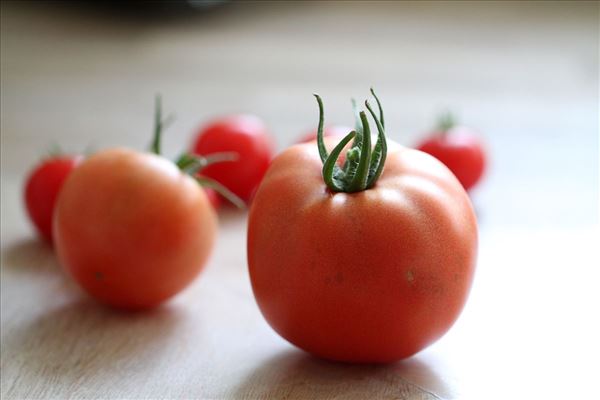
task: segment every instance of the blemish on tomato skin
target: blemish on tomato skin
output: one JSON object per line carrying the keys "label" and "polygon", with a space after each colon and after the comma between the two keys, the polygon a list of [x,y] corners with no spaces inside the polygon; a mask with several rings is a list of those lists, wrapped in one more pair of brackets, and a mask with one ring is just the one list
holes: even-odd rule
{"label": "blemish on tomato skin", "polygon": [[406,277],[407,281],[411,284],[414,284],[415,277],[414,276],[414,272],[412,270],[408,270],[406,273]]}
{"label": "blemish on tomato skin", "polygon": [[333,283],[338,284],[338,285],[343,283],[345,278],[342,272],[337,272],[334,277],[329,276],[325,278],[324,282],[326,285],[330,285]]}
{"label": "blemish on tomato skin", "polygon": [[97,271],[96,273],[95,271],[95,275],[94,273],[96,279],[100,281],[104,279],[104,274],[103,276],[102,272]]}

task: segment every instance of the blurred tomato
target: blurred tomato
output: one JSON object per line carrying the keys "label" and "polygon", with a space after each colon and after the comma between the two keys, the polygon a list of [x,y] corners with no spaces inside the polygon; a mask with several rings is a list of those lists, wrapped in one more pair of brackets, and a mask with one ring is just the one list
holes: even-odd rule
{"label": "blurred tomato", "polygon": [[36,228],[41,237],[51,244],[53,240],[52,235],[52,221],[56,200],[65,180],[80,161],[82,157],[76,156],[59,155],[49,158],[42,161],[35,167],[28,177],[25,185],[24,198],[26,208],[30,219]]}
{"label": "blurred tomato", "polygon": [[273,156],[273,143],[262,120],[255,116],[249,115],[232,115],[214,121],[199,130],[194,141],[192,151],[199,155],[208,155],[214,153],[230,152],[238,155],[237,161],[219,163],[210,165],[202,170],[203,175],[220,183],[247,203],[251,200],[253,194],[260,183],[268,167]]}
{"label": "blurred tomato", "polygon": [[483,175],[487,163],[484,148],[478,134],[473,130],[467,127],[454,125],[454,120],[451,116],[446,115],[441,118],[437,129],[430,133],[428,138],[420,143],[417,148],[435,157],[448,167],[459,180],[465,190],[469,190],[477,184]]}
{"label": "blurred tomato", "polygon": [[185,288],[202,270],[212,249],[216,237],[217,219],[204,191],[193,178],[179,170],[175,164],[157,155],[119,148],[102,151],[90,157],[79,165],[66,181],[58,198],[55,215],[54,234],[58,257],[68,274],[92,296],[102,302],[118,308],[141,309],[156,306]]}
{"label": "blurred tomato", "polygon": [[215,210],[219,209],[222,203],[221,197],[218,192],[211,188],[203,187],[205,188],[203,188],[208,199],[210,203]]}

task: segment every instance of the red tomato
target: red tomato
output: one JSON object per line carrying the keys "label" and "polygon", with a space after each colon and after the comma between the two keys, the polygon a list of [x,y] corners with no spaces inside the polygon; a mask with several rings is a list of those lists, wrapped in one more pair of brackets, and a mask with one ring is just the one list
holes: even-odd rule
{"label": "red tomato", "polygon": [[65,180],[82,158],[75,156],[65,156],[54,157],[44,160],[32,171],[27,179],[24,194],[24,198],[27,211],[30,218],[39,233],[47,242],[52,243],[52,221],[56,200],[59,192]]}
{"label": "red tomato", "polygon": [[254,192],[265,174],[273,155],[272,143],[265,126],[259,118],[249,115],[234,115],[214,121],[200,130],[193,145],[193,153],[200,155],[227,152],[236,153],[238,157],[237,161],[226,162],[209,165],[201,171],[203,175],[220,183],[246,202],[250,201]]}
{"label": "red tomato", "polygon": [[[342,138],[354,129],[345,126],[337,125],[333,125],[324,128],[323,137],[338,137]],[[301,138],[297,143],[305,143],[317,140],[317,131],[312,131]]]}
{"label": "red tomato", "polygon": [[[411,356],[439,338],[452,326],[465,304],[474,274],[477,245],[477,228],[475,216],[468,196],[458,181],[444,165],[429,155],[391,143],[383,160],[373,165],[365,162],[356,174],[322,174],[323,165],[315,142],[291,147],[274,159],[257,193],[249,213],[248,234],[248,263],[253,292],[263,315],[276,332],[295,345],[315,355],[329,359],[350,362],[389,362]],[[352,160],[374,160],[356,147],[346,157]],[[332,152],[324,164],[334,166],[336,157]],[[363,135],[362,148],[372,148]],[[385,166],[378,180],[376,169]]]}
{"label": "red tomato", "polygon": [[191,282],[204,267],[214,242],[217,226],[216,216],[204,191],[193,178],[183,173],[171,162],[159,156],[125,149],[113,149],[97,153],[81,163],[66,181],[58,199],[55,215],[54,232],[58,256],[64,268],[85,291],[103,303],[126,309],[141,309],[155,306],[179,292]]}
{"label": "red tomato", "polygon": [[465,127],[454,127],[446,131],[438,131],[433,133],[431,137],[419,144],[417,148],[433,156],[442,162],[451,170],[461,183],[466,190],[469,190],[478,183],[482,176],[486,165],[486,156],[481,142],[476,133]]}
{"label": "red tomato", "polygon": [[213,208],[213,209],[218,210],[220,207],[222,202],[221,197],[214,189],[208,188],[204,187],[206,188],[203,188],[208,199]]}

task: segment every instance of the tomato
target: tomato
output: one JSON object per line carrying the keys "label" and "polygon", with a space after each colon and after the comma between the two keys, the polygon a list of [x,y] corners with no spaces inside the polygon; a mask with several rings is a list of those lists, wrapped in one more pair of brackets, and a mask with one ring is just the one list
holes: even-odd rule
{"label": "tomato", "polygon": [[82,158],[75,156],[71,156],[63,155],[49,158],[44,160],[36,166],[27,178],[24,193],[24,199],[29,218],[36,228],[41,237],[52,244],[52,219],[56,201],[58,194],[62,187],[63,183]]}
{"label": "tomato", "polygon": [[[323,133],[323,137],[343,137],[347,135],[353,129],[348,127],[339,125],[333,125],[324,128]],[[305,143],[317,140],[317,131],[313,131],[308,133],[301,138],[297,143]]]}
{"label": "tomato", "polygon": [[431,133],[429,138],[420,143],[416,148],[433,156],[442,162],[451,170],[461,183],[466,190],[473,188],[480,180],[484,172],[486,164],[486,155],[482,144],[477,134],[471,129],[466,127],[456,126],[455,127],[451,119],[449,124],[442,120],[440,126],[435,132]]}
{"label": "tomato", "polygon": [[91,156],[81,163],[66,180],[58,198],[54,219],[54,234],[58,257],[66,272],[91,296],[108,305],[125,309],[141,309],[153,307],[172,297],[192,282],[204,267],[214,244],[217,227],[217,218],[205,192],[194,176],[205,162],[187,155],[180,157],[176,164],[160,156],[160,134],[163,123],[160,117],[160,103],[158,97],[155,135],[152,147],[154,154],[119,148],[105,150]]}
{"label": "tomato", "polygon": [[220,208],[222,201],[220,196],[216,190],[209,188],[204,188],[205,193],[210,203],[215,210],[217,210]]}
{"label": "tomato", "polygon": [[[372,152],[366,113],[361,113],[363,132],[347,154],[348,170],[335,165],[340,152],[356,133],[351,133],[328,155],[324,141],[292,146],[275,158],[258,190],[249,214],[247,246],[249,270],[254,296],[263,315],[272,328],[291,343],[317,356],[338,361],[371,363],[390,362],[411,356],[441,337],[457,319],[466,301],[474,275],[477,247],[477,223],[468,195],[450,171],[436,159],[420,151],[406,148],[390,142],[386,149],[382,111],[379,118],[368,106],[378,128],[378,142]],[[318,97],[321,113],[320,128],[322,132],[322,105]]]}
{"label": "tomato", "polygon": [[219,119],[200,129],[194,141],[192,151],[199,155],[207,155],[213,153],[225,152],[236,153],[238,157],[237,161],[226,162],[207,166],[202,172],[203,175],[220,183],[246,202],[250,201],[265,173],[273,156],[273,146],[264,124],[258,117],[247,115],[234,115]]}
{"label": "tomato", "polygon": [[92,296],[102,302],[119,308],[138,309],[156,306],[180,291],[198,275],[206,262],[214,242],[217,226],[216,216],[202,188],[189,176],[184,174],[171,162],[159,156],[126,149],[110,149],[91,156],[76,169],[66,181],[58,199],[54,231],[58,256],[66,271]]}

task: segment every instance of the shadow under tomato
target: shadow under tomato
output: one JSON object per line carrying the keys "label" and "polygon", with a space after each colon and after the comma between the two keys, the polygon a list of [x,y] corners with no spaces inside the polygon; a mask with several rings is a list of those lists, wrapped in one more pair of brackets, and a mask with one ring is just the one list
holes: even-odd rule
{"label": "shadow under tomato", "polygon": [[[40,315],[32,320],[14,324],[14,328],[2,332],[3,374],[34,375],[42,384],[51,388],[55,386],[57,391],[70,385],[81,386],[88,380],[92,381],[95,377],[102,376],[109,381],[135,365],[153,365],[153,360],[165,353],[168,342],[173,340],[173,333],[175,329],[185,317],[185,310],[172,304],[167,305],[145,312],[121,312],[101,306],[89,299],[81,299]],[[15,389],[21,393],[5,393],[9,397],[24,397],[27,388],[20,387]],[[50,397],[61,397],[64,393],[49,393]],[[10,373],[6,368],[5,362],[10,364]],[[16,382],[16,375],[9,378]]]}
{"label": "shadow under tomato", "polygon": [[444,394],[445,385],[426,364],[414,357],[408,360],[396,363],[383,365],[352,364],[333,362],[320,359],[298,350],[289,350],[267,360],[248,375],[235,391],[235,398],[282,398],[291,399],[324,398],[361,399],[371,398],[438,399],[438,395],[424,389],[408,377],[416,375],[435,383],[432,387]]}
{"label": "shadow under tomato", "polygon": [[217,212],[220,224],[224,225],[234,224],[236,225],[240,223],[240,221],[245,221],[247,217],[248,211],[250,207],[248,205],[246,209],[238,209],[231,205],[227,204],[222,206]]}
{"label": "shadow under tomato", "polygon": [[32,274],[36,274],[48,272],[60,272],[60,268],[52,247],[48,244],[40,239],[34,238],[27,238],[12,243],[2,249],[2,269],[9,269],[13,272]]}

